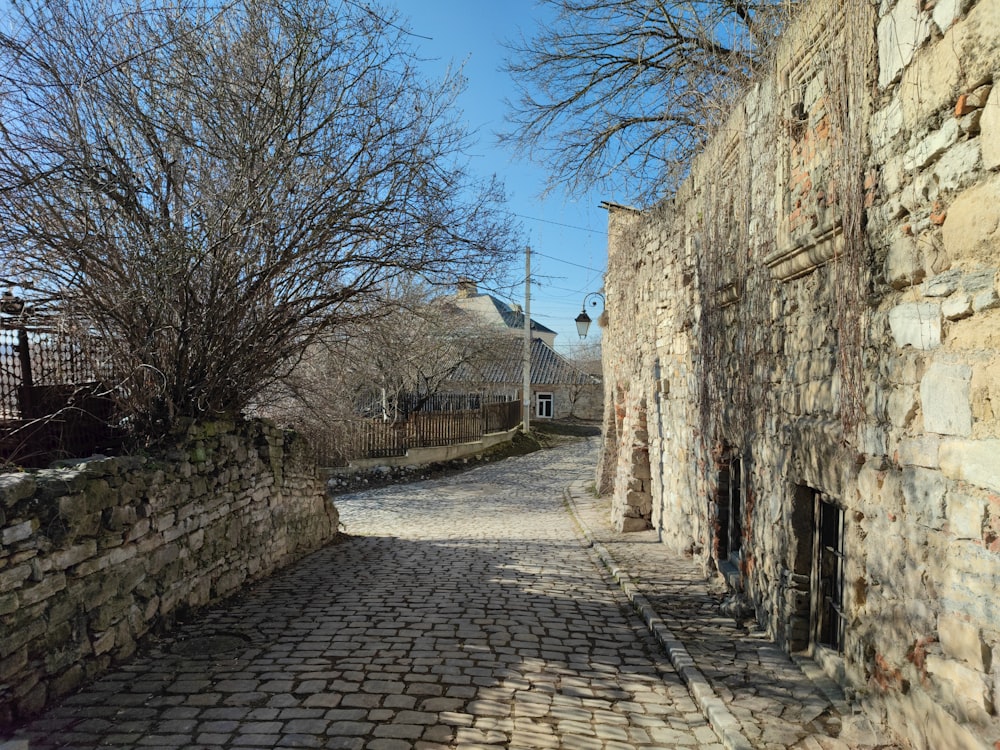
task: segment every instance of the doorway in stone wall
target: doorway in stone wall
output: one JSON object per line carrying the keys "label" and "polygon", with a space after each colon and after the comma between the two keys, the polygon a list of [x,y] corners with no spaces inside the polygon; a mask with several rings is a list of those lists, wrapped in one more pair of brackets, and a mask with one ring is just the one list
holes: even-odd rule
{"label": "doorway in stone wall", "polygon": [[787,591],[786,600],[790,605],[786,622],[786,639],[791,652],[827,650],[836,654],[843,654],[846,620],[844,607],[845,525],[843,508],[829,495],[805,485],[795,487],[790,524]]}
{"label": "doorway in stone wall", "polygon": [[844,513],[842,508],[829,497],[821,493],[816,493],[816,522],[814,538],[814,581],[812,613],[813,629],[813,640],[816,645],[826,647],[839,654],[843,652],[846,619],[844,609],[844,574],[845,560],[844,537]]}
{"label": "doorway in stone wall", "polygon": [[716,538],[717,559],[721,571],[728,577],[739,574],[739,556],[743,541],[743,517],[744,513],[743,490],[743,463],[740,453],[726,444],[717,465],[716,514],[717,521]]}

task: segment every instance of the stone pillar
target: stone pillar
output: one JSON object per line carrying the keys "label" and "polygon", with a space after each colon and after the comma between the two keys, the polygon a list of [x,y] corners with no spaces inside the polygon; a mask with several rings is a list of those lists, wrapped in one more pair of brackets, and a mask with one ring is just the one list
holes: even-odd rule
{"label": "stone pillar", "polygon": [[619,440],[619,454],[612,508],[612,523],[616,530],[626,532],[646,530],[652,528],[652,501],[646,402],[644,398],[625,413]]}
{"label": "stone pillar", "polygon": [[618,461],[620,428],[624,415],[625,408],[622,388],[618,386],[606,393],[604,406],[603,425],[603,445],[597,468],[596,479],[596,488],[599,495],[604,496],[613,493]]}

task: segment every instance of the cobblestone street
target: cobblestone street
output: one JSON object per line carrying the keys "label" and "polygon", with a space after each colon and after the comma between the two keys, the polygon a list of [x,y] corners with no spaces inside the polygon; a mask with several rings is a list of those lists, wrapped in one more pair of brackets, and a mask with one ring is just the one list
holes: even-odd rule
{"label": "cobblestone street", "polygon": [[719,750],[724,746],[622,590],[605,572],[580,535],[563,502],[566,485],[592,472],[596,444],[592,440],[501,462],[437,480],[337,497],[348,537],[177,630],[151,650],[51,710],[20,733],[33,750],[108,746],[154,748],[363,748],[370,749],[476,747],[613,749],[691,747]]}

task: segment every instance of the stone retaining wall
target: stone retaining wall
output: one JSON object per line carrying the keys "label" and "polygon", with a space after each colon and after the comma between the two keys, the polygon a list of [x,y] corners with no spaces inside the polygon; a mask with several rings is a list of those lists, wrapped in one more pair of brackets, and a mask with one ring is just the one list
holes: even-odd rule
{"label": "stone retaining wall", "polygon": [[[782,41],[770,75],[756,84],[692,166],[690,176],[672,199],[646,212],[609,205],[609,261],[605,334],[606,452],[599,479],[614,486],[615,518],[621,526],[638,515],[637,490],[650,488],[650,521],[665,543],[730,574],[754,601],[760,625],[789,650],[809,653],[905,741],[915,748],[993,748],[1000,734],[1000,408],[1000,85],[1000,0],[884,0],[880,2],[810,3]],[[844,632],[824,630],[824,597],[833,591]]]}
{"label": "stone retaining wall", "polygon": [[168,629],[178,615],[217,601],[326,543],[337,534],[338,516],[301,440],[262,421],[242,424],[214,423],[192,427],[178,448],[155,457],[90,458],[64,467],[0,476],[0,730],[32,714],[134,653],[139,639],[148,632]]}

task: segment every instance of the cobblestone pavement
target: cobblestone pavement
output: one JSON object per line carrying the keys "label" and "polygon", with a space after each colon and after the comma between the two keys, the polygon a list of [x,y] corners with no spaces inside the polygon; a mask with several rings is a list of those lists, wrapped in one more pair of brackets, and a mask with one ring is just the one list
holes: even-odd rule
{"label": "cobblestone pavement", "polygon": [[593,472],[595,440],[481,467],[461,475],[337,498],[348,536],[177,630],[174,635],[51,710],[20,732],[32,749],[126,747],[172,750],[202,748],[353,748],[369,750],[497,747],[535,749],[616,750],[687,747],[720,750],[724,747],[651,634],[578,533],[562,499],[568,482]]}
{"label": "cobblestone pavement", "polygon": [[859,750],[863,748],[896,748],[887,738],[879,735],[868,720],[846,701],[839,688],[809,661],[794,661],[760,632],[753,632],[720,613],[723,591],[708,584],[698,564],[672,553],[658,541],[655,530],[625,534],[614,532],[610,525],[610,500],[593,497],[590,480],[578,480],[570,485],[567,495],[578,521],[605,561],[660,633],[660,638],[683,673],[703,708],[709,707],[715,728],[723,732],[729,747],[748,747],[775,750],[792,747],[801,750]]}

